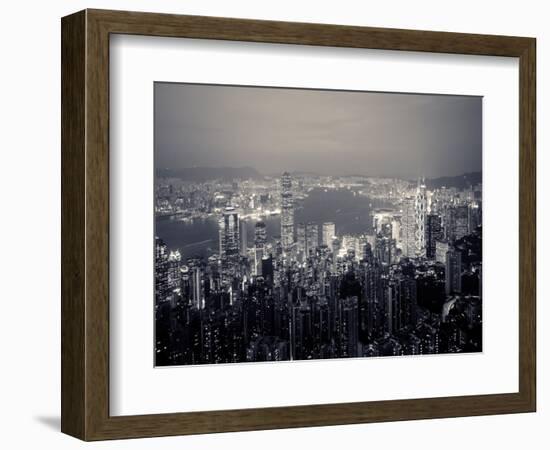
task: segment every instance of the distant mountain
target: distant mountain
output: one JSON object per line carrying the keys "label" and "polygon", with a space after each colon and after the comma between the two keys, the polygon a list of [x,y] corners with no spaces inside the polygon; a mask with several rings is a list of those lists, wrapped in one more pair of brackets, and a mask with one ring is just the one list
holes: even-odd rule
{"label": "distant mountain", "polygon": [[208,180],[219,179],[230,181],[234,179],[259,179],[263,177],[257,170],[251,167],[190,167],[192,168],[168,169],[157,169],[156,173],[157,177],[164,178],[178,178],[183,180],[200,182]]}
{"label": "distant mountain", "polygon": [[457,176],[449,177],[443,177],[431,179],[426,179],[426,186],[430,189],[434,189],[444,187],[455,187],[461,189],[467,188],[477,184],[482,183],[482,172],[473,172]]}

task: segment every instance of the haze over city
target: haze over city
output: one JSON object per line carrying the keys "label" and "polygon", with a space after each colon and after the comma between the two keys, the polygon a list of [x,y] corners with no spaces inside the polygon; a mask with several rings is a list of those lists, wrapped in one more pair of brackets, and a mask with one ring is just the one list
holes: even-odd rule
{"label": "haze over city", "polygon": [[331,175],[390,176],[411,179],[422,177],[434,178],[482,171],[482,98],[470,96],[395,94],[368,92],[290,89],[172,83],[155,83],[155,164],[157,168],[222,167],[253,167],[266,176],[289,170]]}

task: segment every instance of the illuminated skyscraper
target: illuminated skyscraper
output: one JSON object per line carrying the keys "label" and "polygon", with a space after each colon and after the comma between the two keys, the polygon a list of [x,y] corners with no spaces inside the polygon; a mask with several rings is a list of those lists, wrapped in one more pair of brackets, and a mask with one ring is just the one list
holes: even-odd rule
{"label": "illuminated skyscraper", "polygon": [[426,216],[426,257],[430,259],[435,259],[436,255],[436,242],[443,240],[443,230],[440,216],[435,214],[430,214]]}
{"label": "illuminated skyscraper", "polygon": [[406,197],[403,202],[403,206],[401,223],[402,243],[402,251],[404,256],[409,257],[416,257],[416,233],[415,198],[411,197]]}
{"label": "illuminated skyscraper", "polygon": [[294,243],[294,212],[292,188],[292,179],[289,173],[285,171],[281,178],[281,243],[285,254],[289,253]]}
{"label": "illuminated skyscraper", "polygon": [[155,299],[157,304],[166,301],[169,293],[168,268],[168,256],[167,247],[163,240],[155,236]]}
{"label": "illuminated skyscraper", "polygon": [[322,224],[322,244],[327,246],[328,247],[332,250],[332,242],[336,235],[335,226],[336,225],[332,222],[327,222]]}
{"label": "illuminated skyscraper", "polygon": [[200,268],[194,267],[193,269],[191,282],[192,286],[192,304],[198,309],[204,309],[204,299],[202,281],[202,276]]}
{"label": "illuminated skyscraper", "polygon": [[247,226],[246,221],[242,220],[239,221],[240,241],[240,251],[241,255],[245,256],[247,255],[248,245]]}
{"label": "illuminated skyscraper", "polygon": [[415,200],[415,250],[416,256],[426,256],[425,230],[427,209],[427,199],[425,182],[419,180]]}
{"label": "illuminated skyscraper", "polygon": [[318,224],[311,222],[309,222],[306,227],[306,254],[309,256],[313,255],[316,251],[318,247],[319,240],[318,231]]}
{"label": "illuminated skyscraper", "polygon": [[239,231],[239,219],[237,211],[232,207],[226,207],[223,214],[219,220],[219,232],[220,258],[222,265],[223,272],[231,271],[230,272],[238,266],[240,245]]}
{"label": "illuminated skyscraper", "polygon": [[454,225],[453,229],[454,233],[454,239],[460,239],[467,235],[469,231],[469,210],[468,206],[464,205],[459,206],[455,207],[454,221]]}
{"label": "illuminated skyscraper", "polygon": [[395,240],[396,244],[398,244],[398,247],[402,246],[401,245],[401,222],[397,219],[394,217],[391,222],[391,227],[392,233],[391,238]]}
{"label": "illuminated skyscraper", "polygon": [[482,220],[481,207],[479,202],[473,201],[475,202],[470,203],[468,207],[468,223],[469,233],[473,233],[477,228],[478,226],[482,225]]}
{"label": "illuminated skyscraper", "polygon": [[258,221],[255,226],[254,249],[254,272],[257,276],[261,274],[261,267],[262,259],[265,253],[266,235],[266,224],[262,221]]}
{"label": "illuminated skyscraper", "polygon": [[364,261],[372,264],[373,258],[373,254],[372,249],[370,244],[365,237],[361,237],[357,239],[356,248],[356,259],[359,261]]}
{"label": "illuminated skyscraper", "polygon": [[375,254],[376,258],[383,264],[390,265],[393,261],[395,253],[395,240],[380,234],[376,237]]}
{"label": "illuminated skyscraper", "polygon": [[449,244],[447,241],[441,240],[437,240],[436,242],[435,261],[444,264],[446,263],[446,255],[449,250]]}
{"label": "illuminated skyscraper", "polygon": [[299,254],[301,259],[302,258],[306,255],[306,225],[302,222],[297,224],[296,233],[297,231],[297,248],[298,256]]}

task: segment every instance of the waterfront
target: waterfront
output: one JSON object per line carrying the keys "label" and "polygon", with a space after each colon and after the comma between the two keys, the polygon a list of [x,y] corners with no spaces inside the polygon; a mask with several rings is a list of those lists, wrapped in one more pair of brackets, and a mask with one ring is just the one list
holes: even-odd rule
{"label": "waterfront", "polygon": [[[334,222],[339,234],[355,234],[372,232],[372,222],[371,213],[373,209],[392,206],[386,201],[374,200],[348,189],[313,189],[303,202],[302,207],[295,211],[295,222],[313,222],[320,225],[324,222]],[[195,256],[206,257],[218,251],[218,225],[216,217],[186,221],[170,219],[166,217],[157,217],[155,223],[155,235],[163,239],[170,250],[178,249],[184,258]],[[269,242],[280,236],[280,215],[273,215],[262,219],[266,225],[267,238]],[[252,244],[255,220],[246,220],[250,245]]]}

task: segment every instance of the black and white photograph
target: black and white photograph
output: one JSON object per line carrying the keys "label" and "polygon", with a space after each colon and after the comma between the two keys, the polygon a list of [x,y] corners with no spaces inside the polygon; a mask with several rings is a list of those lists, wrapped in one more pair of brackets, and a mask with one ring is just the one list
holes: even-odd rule
{"label": "black and white photograph", "polygon": [[482,97],[238,86],[155,82],[154,89],[155,235],[155,366],[166,366],[462,353],[482,352]]}

